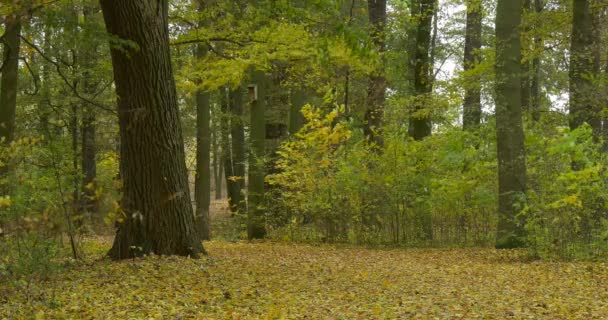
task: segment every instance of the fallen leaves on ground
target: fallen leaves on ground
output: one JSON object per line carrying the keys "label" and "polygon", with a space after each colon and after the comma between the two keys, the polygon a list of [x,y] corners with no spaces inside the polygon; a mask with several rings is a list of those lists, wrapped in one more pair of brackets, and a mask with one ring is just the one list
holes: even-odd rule
{"label": "fallen leaves on ground", "polygon": [[104,259],[79,265],[58,275],[47,282],[35,284],[34,297],[27,301],[23,292],[12,292],[0,302],[0,319],[313,319],[608,319],[608,265],[604,263],[580,262],[555,262],[525,261],[518,252],[486,249],[456,249],[382,250],[282,244],[278,243],[210,242],[205,245],[211,255],[199,260],[177,257],[153,256],[129,261],[113,262]]}

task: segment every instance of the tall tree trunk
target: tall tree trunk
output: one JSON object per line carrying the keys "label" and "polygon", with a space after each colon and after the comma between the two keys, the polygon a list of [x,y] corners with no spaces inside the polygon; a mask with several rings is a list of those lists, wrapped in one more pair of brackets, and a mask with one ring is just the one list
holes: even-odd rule
{"label": "tall tree trunk", "polygon": [[[196,93],[197,119],[197,152],[195,182],[195,193],[196,211],[197,227],[200,233],[202,240],[210,240],[211,236],[209,208],[210,206],[210,189],[211,185],[210,162],[211,135],[210,128],[210,97],[209,93],[200,88]],[[196,49],[196,55],[198,59],[202,59],[206,54],[206,49],[199,45]]]}
{"label": "tall tree trunk", "polygon": [[120,151],[121,173],[123,180],[123,197],[120,205],[124,213],[124,221],[120,223],[109,256],[114,259],[124,259],[145,254],[182,255],[198,256],[204,249],[196,226],[189,191],[184,148],[175,83],[170,58],[168,27],[168,0],[100,0],[107,30],[113,37],[137,44],[137,49],[112,45],[111,52],[118,102],[119,122],[121,142]]}
{"label": "tall tree trunk", "polygon": [[[481,0],[467,0],[466,34],[465,37],[464,62],[464,68],[465,72],[469,71],[474,68],[479,62],[481,46],[482,46],[482,26],[483,8]],[[475,75],[467,78],[465,86],[465,95],[463,109],[463,129],[471,131],[478,127],[481,122],[481,116],[482,112],[481,105],[481,85],[479,77]]]}
{"label": "tall tree trunk", "polygon": [[221,138],[222,151],[221,155],[224,171],[224,176],[226,180],[226,185],[229,207],[232,213],[238,212],[238,204],[242,201],[238,186],[234,178],[234,169],[232,151],[232,143],[230,135],[231,129],[231,123],[232,115],[230,106],[228,89],[223,87],[220,91],[220,96],[221,118],[220,122]]}
{"label": "tall tree trunk", "polygon": [[521,41],[519,32],[523,7],[521,0],[498,0],[496,20],[496,39],[497,43],[496,54],[496,120],[498,161],[499,215],[496,244],[496,248],[510,248],[523,246],[524,226],[516,220],[516,216],[523,207],[526,189],[526,169],[522,115],[521,94]]}
{"label": "tall tree trunk", "polygon": [[[527,56],[529,53],[529,47],[522,45],[521,80],[521,103],[523,112],[530,110],[531,92],[530,69],[530,61]],[[523,0],[523,16],[527,18],[527,15],[530,11],[532,2],[529,0]],[[523,35],[527,36],[530,29],[527,22],[525,23],[525,27],[526,25]],[[528,44],[528,39],[523,39],[522,44]]]}
{"label": "tall tree trunk", "polygon": [[[365,114],[365,122],[364,133],[370,142],[378,146],[382,146],[381,129],[384,110],[385,96],[387,85],[383,70],[377,70],[370,77],[368,89],[368,93],[367,108]],[[386,8],[386,0],[368,0],[368,7],[369,19],[372,29],[371,34],[377,51],[380,56],[380,61],[384,61],[383,55],[385,50],[385,33],[387,17]],[[382,67],[385,64],[381,62]]]}
{"label": "tall tree trunk", "polygon": [[[533,75],[532,73],[531,94],[530,105],[533,121],[538,122],[540,119],[540,112],[541,94],[540,90],[541,84],[541,58],[540,53],[543,52],[543,46],[544,46],[542,37],[537,34],[534,38],[535,55],[532,63]],[[542,12],[544,8],[544,0],[534,0],[534,9],[537,16],[535,28],[537,30],[542,30],[542,25],[540,17],[538,17]]]}
{"label": "tall tree trunk", "polygon": [[243,91],[241,86],[236,89],[231,89],[229,92],[229,96],[231,117],[230,126],[232,141],[231,148],[233,171],[234,178],[231,181],[234,185],[235,192],[238,196],[238,200],[235,204],[238,211],[244,213],[246,210],[246,204],[243,195],[243,190],[245,187],[245,170],[246,152],[244,128],[243,117],[244,112],[243,99]]}
{"label": "tall tree trunk", "polygon": [[585,122],[592,126],[596,138],[601,134],[601,122],[599,113],[597,107],[599,104],[597,100],[597,89],[591,78],[597,74],[597,66],[599,66],[596,55],[597,42],[595,35],[593,18],[589,0],[573,0],[573,16],[570,55],[570,70],[569,74],[570,88],[570,99],[569,122],[570,127],[573,131]]}
{"label": "tall tree trunk", "polygon": [[[0,61],[1,68],[0,87],[0,143],[7,145],[14,139],[15,121],[17,98],[19,66],[21,19],[18,14],[13,13],[5,17],[3,41],[4,44],[2,61]],[[0,180],[10,171],[7,165],[0,166]],[[16,0],[3,0],[3,2],[15,4]],[[1,188],[0,194],[4,193],[4,189],[9,190],[5,188]]]}
{"label": "tall tree trunk", "polygon": [[[95,213],[99,210],[99,203],[96,196],[97,187],[96,182],[96,112],[95,108],[89,104],[85,102],[84,107],[85,112],[82,116],[82,121],[81,134],[82,138],[81,155],[81,164],[83,177],[82,184],[82,195],[81,208],[84,212]],[[84,59],[83,64],[85,70],[83,74],[84,91],[87,96],[91,96],[95,94],[95,89],[92,77],[93,67],[96,57],[97,51],[97,47],[93,47],[92,52],[83,52]],[[83,15],[85,22],[90,18],[91,8],[85,7],[83,10]]]}
{"label": "tall tree trunk", "polygon": [[411,127],[410,134],[415,140],[420,140],[431,135],[432,127],[429,111],[425,109],[428,105],[432,88],[432,80],[430,76],[430,52],[432,25],[432,21],[435,10],[435,0],[420,0],[420,14],[416,40],[417,45],[415,56],[416,57],[414,86],[416,99],[413,113],[410,122]]}
{"label": "tall tree trunk", "polygon": [[211,132],[213,158],[212,162],[214,182],[215,188],[215,199],[218,200],[222,198],[222,177],[220,165],[221,161],[220,160],[221,156],[220,154],[219,137],[218,139],[219,131],[219,127],[217,123],[218,119],[216,115],[217,109],[214,109],[213,112]]}
{"label": "tall tree trunk", "polygon": [[251,151],[249,157],[248,199],[248,226],[247,230],[249,239],[257,239],[262,238],[266,235],[263,204],[264,198],[264,189],[265,167],[264,161],[265,149],[266,128],[265,113],[267,101],[267,77],[263,71],[253,71],[253,82],[255,87],[249,87],[249,95],[251,104],[250,109],[251,118],[250,129]]}

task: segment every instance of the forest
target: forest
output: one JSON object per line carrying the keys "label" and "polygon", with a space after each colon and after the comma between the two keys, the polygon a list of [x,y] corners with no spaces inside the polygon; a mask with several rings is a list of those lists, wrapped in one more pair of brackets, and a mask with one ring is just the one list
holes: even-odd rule
{"label": "forest", "polygon": [[608,0],[0,0],[0,319],[608,319]]}

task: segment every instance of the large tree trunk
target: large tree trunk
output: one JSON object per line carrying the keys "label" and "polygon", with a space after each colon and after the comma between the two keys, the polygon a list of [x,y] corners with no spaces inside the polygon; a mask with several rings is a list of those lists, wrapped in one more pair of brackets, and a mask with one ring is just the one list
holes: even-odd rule
{"label": "large tree trunk", "polygon": [[117,95],[121,143],[120,148],[121,175],[123,179],[123,198],[121,204],[125,219],[119,224],[113,246],[109,253],[112,259],[124,259],[145,254],[182,255],[196,256],[204,251],[201,240],[196,228],[189,192],[184,147],[178,109],[176,90],[170,56],[168,30],[168,0],[100,0],[108,32],[114,37],[137,45],[137,49],[113,43],[111,51]]}
{"label": "large tree trunk", "polygon": [[[365,115],[365,122],[364,133],[371,143],[382,146],[381,130],[385,99],[385,94],[387,85],[383,70],[377,70],[374,74],[370,76],[368,91],[368,96],[367,107]],[[368,7],[369,19],[372,29],[372,37],[381,61],[385,61],[382,56],[385,50],[385,33],[387,17],[386,8],[386,0],[368,0]],[[381,62],[382,66],[385,63]]]}
{"label": "large tree trunk", "polygon": [[[254,71],[252,79],[255,87],[249,87],[251,104],[250,111],[251,117],[250,132],[251,150],[249,158],[248,199],[248,226],[247,230],[249,239],[257,239],[262,238],[266,235],[263,204],[264,198],[264,189],[265,167],[264,161],[265,149],[266,128],[265,113],[267,101],[267,77],[263,71]],[[254,95],[257,90],[257,96]]]}
{"label": "large tree trunk", "polygon": [[417,43],[415,56],[416,58],[414,80],[414,85],[416,100],[413,114],[410,123],[411,128],[410,135],[416,140],[420,140],[431,135],[432,127],[430,115],[428,110],[424,110],[427,106],[429,102],[432,89],[432,79],[430,75],[430,52],[432,25],[432,20],[434,15],[436,0],[420,0],[420,18],[417,30],[416,44]]}
{"label": "large tree trunk", "polygon": [[[19,70],[20,38],[21,24],[19,15],[14,13],[5,17],[3,41],[4,44],[2,60],[0,62],[1,69],[0,86],[0,143],[9,144],[14,138],[16,105],[17,101],[18,77]],[[0,175],[8,171],[8,167],[0,167]],[[16,1],[4,0],[2,2],[13,3]]]}
{"label": "large tree trunk", "polygon": [[[467,0],[466,34],[465,37],[464,63],[464,69],[466,73],[477,65],[479,61],[482,42],[482,23],[483,9],[481,0]],[[463,109],[463,126],[464,130],[472,130],[478,127],[481,122],[481,87],[479,76],[472,77],[468,77],[465,86],[465,95]]]}
{"label": "large tree trunk", "polygon": [[524,226],[516,220],[516,216],[523,207],[526,188],[526,168],[522,116],[521,93],[521,41],[519,33],[523,6],[521,0],[498,0],[496,23],[496,39],[497,43],[496,56],[496,116],[499,192],[499,217],[496,244],[496,248],[509,248],[523,246]]}
{"label": "large tree trunk", "polygon": [[597,74],[599,64],[596,56],[598,47],[591,8],[589,0],[573,0],[573,14],[570,57],[570,70],[569,74],[570,86],[570,99],[569,122],[570,128],[574,130],[586,121],[593,129],[595,136],[599,137],[601,133],[601,119],[597,108],[599,104],[597,100],[597,88],[593,82],[592,77]]}

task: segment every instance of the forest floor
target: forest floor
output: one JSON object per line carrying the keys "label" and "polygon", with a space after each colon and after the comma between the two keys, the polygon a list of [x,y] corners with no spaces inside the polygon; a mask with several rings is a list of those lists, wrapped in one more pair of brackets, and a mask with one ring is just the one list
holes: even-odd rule
{"label": "forest floor", "polygon": [[44,282],[20,284],[19,289],[0,283],[0,319],[509,319],[608,319],[608,263],[528,261],[522,252],[485,249],[370,249],[358,247],[299,245],[273,242],[213,241],[204,243],[210,255],[198,260],[181,257],[150,257],[113,263],[102,256],[112,243],[110,236],[87,240],[83,245],[88,257],[84,262],[73,263]]}

